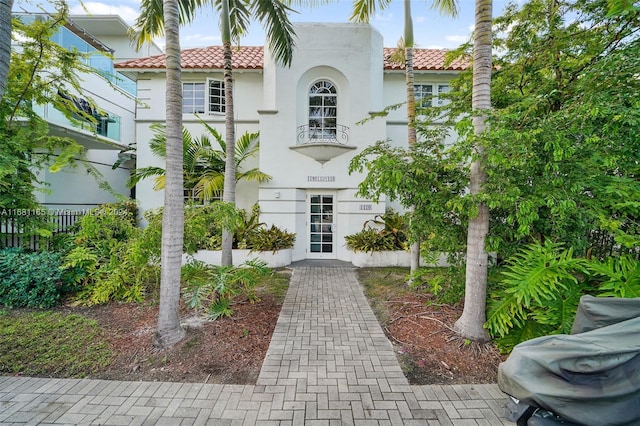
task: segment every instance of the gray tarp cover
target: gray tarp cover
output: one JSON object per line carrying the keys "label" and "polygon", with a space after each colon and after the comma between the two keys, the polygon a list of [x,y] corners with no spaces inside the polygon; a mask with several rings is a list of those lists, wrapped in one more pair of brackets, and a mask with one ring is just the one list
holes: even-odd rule
{"label": "gray tarp cover", "polygon": [[498,383],[501,390],[527,404],[545,408],[570,421],[590,426],[621,425],[640,425],[640,299],[598,298],[583,295],[572,327],[572,335],[554,335],[533,339],[517,345],[506,361],[500,364],[498,375]]}

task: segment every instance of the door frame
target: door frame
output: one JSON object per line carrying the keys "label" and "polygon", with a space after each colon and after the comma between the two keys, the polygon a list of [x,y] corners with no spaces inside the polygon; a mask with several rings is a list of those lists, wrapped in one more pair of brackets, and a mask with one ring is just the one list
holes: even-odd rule
{"label": "door frame", "polygon": [[[308,189],[306,195],[306,216],[305,221],[306,245],[305,250],[307,259],[337,259],[337,222],[337,191],[333,190],[317,189],[318,190]],[[311,200],[313,195],[324,196],[332,196],[332,224],[324,224],[320,226],[331,226],[329,231],[320,230],[321,240],[323,235],[327,235],[327,233],[331,233],[332,237],[331,245],[331,252],[312,252],[311,247],[312,225],[319,225],[311,222]],[[318,243],[322,244],[322,240]]]}

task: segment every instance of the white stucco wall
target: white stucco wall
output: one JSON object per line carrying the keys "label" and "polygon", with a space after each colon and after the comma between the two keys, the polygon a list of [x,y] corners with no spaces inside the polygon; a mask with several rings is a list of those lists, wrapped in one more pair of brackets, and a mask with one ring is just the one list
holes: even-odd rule
{"label": "white stucco wall", "polygon": [[[152,155],[148,143],[154,136],[149,126],[154,123],[161,123],[165,121],[165,82],[164,73],[144,73],[138,79],[138,90],[139,102],[135,127],[137,138],[137,168],[152,166],[164,167],[164,159]],[[259,132],[259,116],[257,110],[261,104],[262,94],[262,73],[257,71],[234,71],[234,99],[236,122],[235,132],[236,140],[246,132]],[[212,114],[183,114],[183,124],[195,139],[209,134],[199,120],[202,120],[219,131],[223,138],[226,136],[224,114],[216,113]],[[153,191],[153,179],[145,179],[137,185],[136,194],[141,210],[155,209],[163,205],[164,191]],[[258,183],[240,181],[236,190],[236,204],[247,211],[258,201]],[[183,82],[205,82],[207,78],[214,79],[223,79],[220,69],[206,72],[183,72]],[[246,162],[243,166],[249,168],[258,167],[258,156]]]}
{"label": "white stucco wall", "polygon": [[85,156],[86,163],[96,169],[109,184],[113,193],[100,187],[98,181],[87,171],[87,167],[77,160],[74,167],[68,167],[58,172],[51,172],[46,166],[35,172],[41,182],[47,182],[49,185],[40,185],[41,191],[36,192],[36,196],[40,203],[51,209],[78,210],[89,209],[101,204],[119,201],[114,193],[128,198],[131,192],[126,186],[126,182],[129,176],[129,170],[132,166],[131,162],[125,163],[116,170],[112,170],[112,165],[117,161],[118,151],[88,150]]}

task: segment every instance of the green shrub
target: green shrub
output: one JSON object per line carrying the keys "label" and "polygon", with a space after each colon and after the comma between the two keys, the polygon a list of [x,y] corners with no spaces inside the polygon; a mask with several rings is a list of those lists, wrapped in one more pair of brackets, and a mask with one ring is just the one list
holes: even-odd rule
{"label": "green shrub", "polygon": [[81,285],[77,296],[80,302],[88,305],[104,303],[112,300],[121,301],[141,301],[147,292],[158,287],[160,250],[158,238],[153,232],[144,232],[136,226],[136,206],[127,202],[126,204],[108,204],[92,210],[80,221],[80,228],[75,238],[76,246],[65,257],[63,266],[66,270],[75,269],[83,272],[76,274],[76,281]]}
{"label": "green shrub", "polygon": [[255,230],[250,236],[245,246],[253,251],[270,251],[275,252],[279,250],[291,248],[295,245],[296,233],[290,233],[272,225],[270,228],[266,228],[262,227]]}
{"label": "green shrub", "polygon": [[[162,209],[144,213],[149,226],[142,230],[135,225],[135,209],[110,205],[93,210],[81,221],[79,230],[75,238],[76,247],[69,251],[64,258],[64,269],[77,271],[75,278],[80,287],[77,298],[82,303],[91,305],[112,301],[141,301],[147,294],[155,294],[159,287],[160,273],[160,258],[162,227]],[[232,204],[217,202],[204,206],[186,206],[184,225],[184,252],[191,254],[200,249],[221,249],[221,231],[223,226],[238,230],[247,248],[260,247],[255,250],[275,250],[292,247],[296,235],[287,233],[276,228],[264,229],[262,224],[258,222],[259,209],[254,208],[251,217],[241,214]]]}
{"label": "green shrub", "polygon": [[465,268],[452,266],[447,268],[420,267],[417,271],[410,275],[409,287],[414,289],[421,288],[426,288],[433,294],[435,303],[449,304],[454,305],[460,303],[464,297],[465,285]]}
{"label": "green shrub", "polygon": [[240,293],[246,296],[252,303],[258,300],[255,292],[255,288],[259,281],[260,277],[266,276],[269,272],[265,262],[257,260],[248,261],[240,267],[207,265],[200,261],[193,260],[182,267],[181,280],[186,288],[186,295],[189,307],[197,309],[205,309],[209,318],[214,319],[223,316],[230,316],[234,313],[231,307],[232,298]]}
{"label": "green shrub", "polygon": [[363,252],[386,251],[396,250],[396,248],[393,237],[384,233],[380,230],[372,228],[366,228],[355,234],[345,236],[346,246],[349,250],[356,252],[360,251]]}
{"label": "green shrub", "polygon": [[502,273],[502,278],[496,290],[492,294],[489,302],[486,327],[497,340],[497,344],[503,351],[508,352],[518,343],[540,336],[570,332],[581,295],[589,294],[599,297],[640,297],[640,262],[629,255],[614,257],[601,261],[597,259],[574,258],[572,248],[564,249],[562,245],[547,241],[544,245],[538,244],[530,245],[508,261]]}
{"label": "green shrub", "polygon": [[255,234],[265,226],[265,224],[259,221],[260,209],[258,204],[255,204],[252,208],[250,217],[246,213],[243,209],[240,214],[242,219],[234,231],[233,244],[233,248],[242,249],[248,249],[253,243]]}
{"label": "green shrub", "polygon": [[355,234],[349,235],[345,237],[347,248],[355,252],[359,251],[363,252],[409,250],[408,237],[408,225],[404,217],[390,209],[383,215],[378,215],[373,219],[365,222],[361,231]]}
{"label": "green shrub", "polygon": [[74,268],[67,271],[61,270],[62,258],[61,253],[43,252],[29,253],[23,249],[5,249],[0,252],[0,305],[11,307],[48,308],[59,304],[63,296],[74,289]]}

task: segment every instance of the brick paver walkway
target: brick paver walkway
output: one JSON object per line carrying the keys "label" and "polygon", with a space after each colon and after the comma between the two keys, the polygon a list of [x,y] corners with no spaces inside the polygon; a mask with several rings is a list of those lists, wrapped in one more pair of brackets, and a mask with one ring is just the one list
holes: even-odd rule
{"label": "brick paver walkway", "polygon": [[494,385],[410,386],[403,374],[392,349],[365,298],[352,269],[339,267],[294,268],[291,283],[265,360],[256,385],[230,385],[59,379],[0,377],[0,424],[203,425],[511,425],[503,417],[505,395]]}

